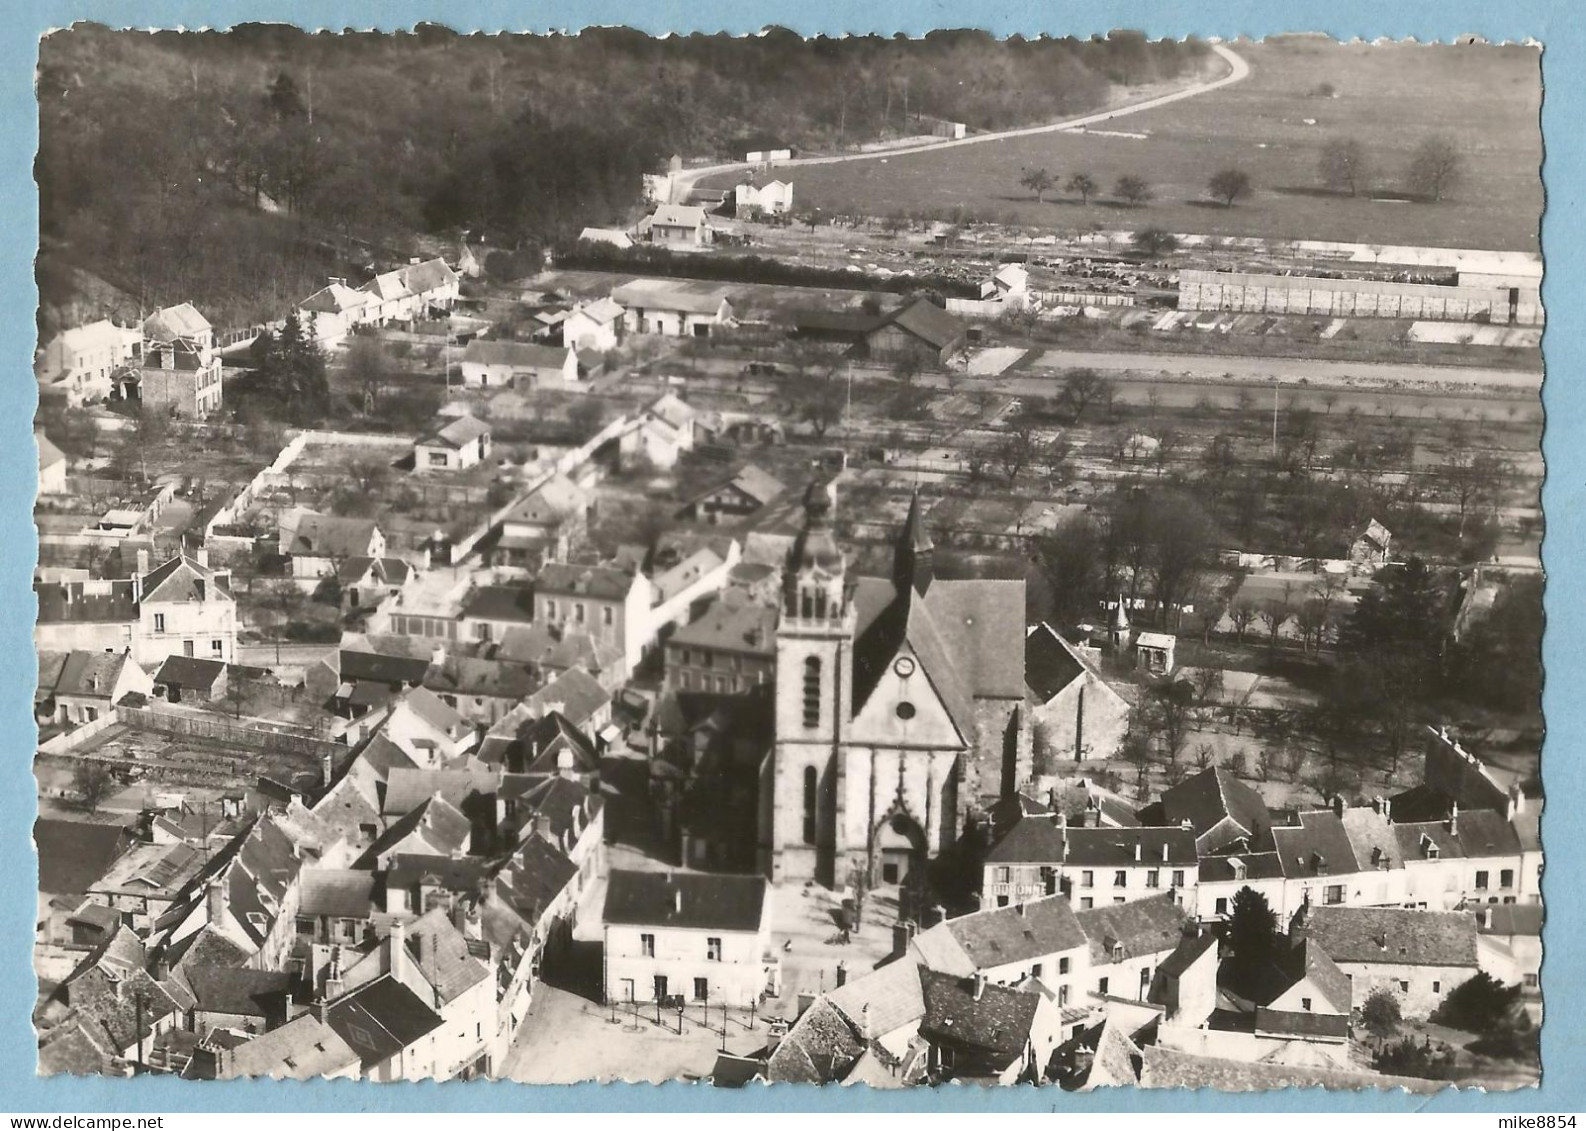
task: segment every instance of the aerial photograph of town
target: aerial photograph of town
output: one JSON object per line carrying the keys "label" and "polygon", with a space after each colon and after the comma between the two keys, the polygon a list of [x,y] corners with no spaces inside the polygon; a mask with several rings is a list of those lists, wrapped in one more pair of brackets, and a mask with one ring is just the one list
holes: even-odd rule
{"label": "aerial photograph of town", "polygon": [[1511,1090],[1539,1084],[1542,1019],[1542,48],[1530,43],[1155,38],[1130,29],[1086,37],[695,35],[660,38],[617,27],[556,35],[309,31],[270,23],[191,33],[75,25],[39,42],[36,652],[37,901],[31,1014],[41,1075],[233,1078],[926,1086],[958,1082],[1083,1092],[1101,1088]]}

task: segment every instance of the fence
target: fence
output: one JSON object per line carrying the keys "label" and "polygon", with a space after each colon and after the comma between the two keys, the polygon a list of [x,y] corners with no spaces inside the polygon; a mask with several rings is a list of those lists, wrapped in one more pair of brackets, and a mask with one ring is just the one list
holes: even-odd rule
{"label": "fence", "polygon": [[37,753],[44,756],[55,756],[69,754],[90,743],[105,731],[120,724],[119,712],[122,708],[110,707],[94,721],[80,725],[72,730],[57,735],[38,746]]}
{"label": "fence", "polygon": [[303,733],[307,729],[265,720],[230,720],[210,715],[178,713],[163,709],[119,707],[120,720],[128,726],[159,733],[197,739],[203,739],[275,753],[296,754],[316,759],[344,752],[345,748],[338,743]]}

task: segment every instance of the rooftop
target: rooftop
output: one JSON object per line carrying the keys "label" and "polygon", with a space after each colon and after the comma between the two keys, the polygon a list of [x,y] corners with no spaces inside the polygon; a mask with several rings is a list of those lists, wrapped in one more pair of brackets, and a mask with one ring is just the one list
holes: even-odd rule
{"label": "rooftop", "polygon": [[769,884],[762,876],[648,872],[613,870],[609,876],[604,918],[607,924],[757,932],[763,919]]}

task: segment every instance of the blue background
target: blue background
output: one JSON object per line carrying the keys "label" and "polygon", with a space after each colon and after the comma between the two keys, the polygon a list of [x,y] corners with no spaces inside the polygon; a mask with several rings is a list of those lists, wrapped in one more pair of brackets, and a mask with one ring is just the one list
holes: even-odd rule
{"label": "blue background", "polygon": [[[1586,397],[1576,385],[1583,362],[1576,313],[1586,300],[1580,225],[1586,89],[1586,23],[1568,0],[1439,0],[1435,3],[1373,0],[1289,0],[1285,3],[1088,0],[1083,4],[822,2],[593,0],[556,5],[505,2],[224,0],[214,1],[8,3],[11,15],[0,43],[0,214],[6,225],[0,260],[8,332],[0,343],[11,377],[0,382],[0,628],[0,731],[12,735],[0,764],[0,860],[10,864],[0,924],[0,1108],[18,1113],[258,1110],[738,1110],[1175,1111],[1185,1109],[1360,1111],[1480,1111],[1513,1114],[1586,1110],[1586,1061],[1582,1058],[1583,900],[1579,878],[1586,872],[1580,840],[1554,834],[1581,813],[1582,778],[1572,763],[1586,717],[1568,688],[1583,674],[1578,646],[1586,613],[1581,570],[1586,449]],[[30,515],[38,465],[29,430],[37,395],[31,372],[37,298],[32,272],[37,230],[36,188],[30,175],[38,131],[32,84],[39,34],[82,19],[124,27],[218,27],[245,21],[289,22],[313,28],[397,30],[427,19],[462,30],[573,30],[591,24],[624,24],[647,31],[752,32],[772,22],[803,33],[922,33],[934,27],[974,26],[996,33],[1095,34],[1126,26],[1156,36],[1251,36],[1321,30],[1342,38],[1410,37],[1429,42],[1471,33],[1494,41],[1536,39],[1544,44],[1545,301],[1552,317],[1545,336],[1548,481],[1544,490],[1547,629],[1546,878],[1544,1078],[1540,1093],[1330,1094],[1318,1089],[1247,1096],[1114,1089],[1080,1096],[1046,1089],[915,1089],[901,1094],[801,1087],[731,1091],[690,1085],[533,1087],[502,1083],[375,1085],[341,1081],[310,1084],[37,1078],[30,1012],[37,989],[30,962],[37,880],[29,830],[35,814],[31,696],[36,679],[30,577],[37,545]]]}

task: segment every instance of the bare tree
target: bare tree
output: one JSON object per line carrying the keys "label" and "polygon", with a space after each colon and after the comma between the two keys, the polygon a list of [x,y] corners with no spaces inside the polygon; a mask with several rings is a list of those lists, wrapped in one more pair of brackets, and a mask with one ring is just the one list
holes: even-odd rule
{"label": "bare tree", "polygon": [[1347,191],[1350,196],[1356,196],[1364,185],[1370,173],[1368,160],[1361,142],[1355,138],[1333,138],[1323,145],[1319,159],[1319,173],[1324,186],[1335,191]]}
{"label": "bare tree", "polygon": [[1208,191],[1213,198],[1222,201],[1225,207],[1231,208],[1236,201],[1249,195],[1252,188],[1251,179],[1246,171],[1231,167],[1220,170],[1212,175],[1208,182]]}
{"label": "bare tree", "polygon": [[95,814],[106,800],[115,793],[117,780],[112,770],[105,762],[81,756],[73,769],[72,783],[80,804],[89,814]]}
{"label": "bare tree", "polygon": [[1045,167],[1023,170],[1019,184],[1033,192],[1036,196],[1038,203],[1044,203],[1044,193],[1052,189],[1056,183],[1056,179]]}
{"label": "bare tree", "polygon": [[1463,173],[1463,158],[1452,140],[1442,134],[1424,139],[1411,154],[1406,173],[1406,182],[1409,192],[1438,203],[1459,184]]}
{"label": "bare tree", "polygon": [[1077,172],[1068,179],[1065,186],[1067,192],[1080,194],[1083,205],[1088,205],[1089,196],[1097,191],[1097,183],[1091,175],[1085,172]]}
{"label": "bare tree", "polygon": [[1087,368],[1078,368],[1069,371],[1065,376],[1058,400],[1071,410],[1073,420],[1077,423],[1088,406],[1095,401],[1103,399],[1112,385],[1111,379],[1093,369]]}
{"label": "bare tree", "polygon": [[1113,193],[1118,199],[1136,208],[1152,199],[1152,190],[1149,184],[1141,177],[1131,174],[1123,174],[1115,182]]}
{"label": "bare tree", "polygon": [[1257,609],[1253,602],[1244,597],[1236,597],[1230,605],[1227,612],[1228,617],[1234,628],[1238,640],[1243,643],[1248,629],[1257,616]]}

